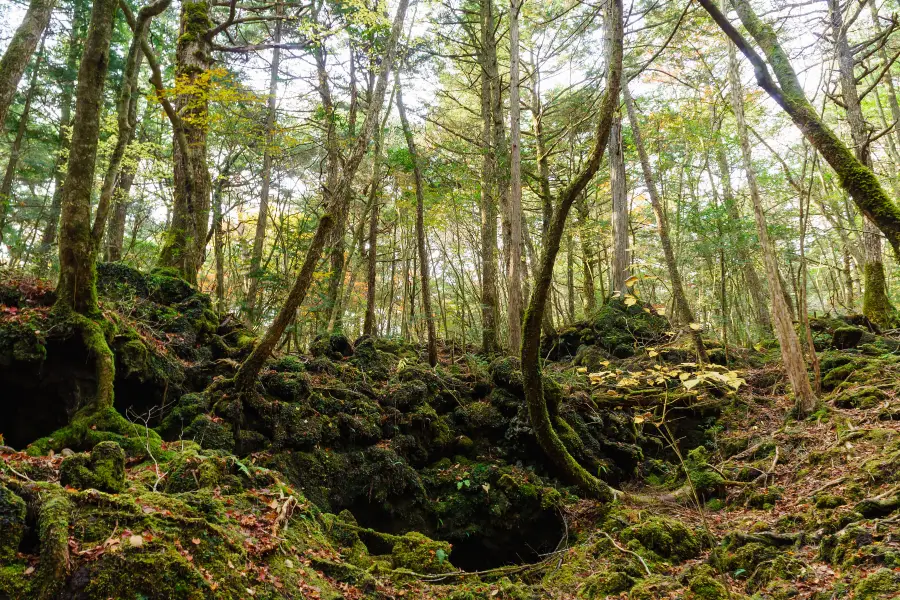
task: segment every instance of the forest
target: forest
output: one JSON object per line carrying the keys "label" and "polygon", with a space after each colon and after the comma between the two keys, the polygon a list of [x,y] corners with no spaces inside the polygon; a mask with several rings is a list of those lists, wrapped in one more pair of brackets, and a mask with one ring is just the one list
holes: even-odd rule
{"label": "forest", "polygon": [[900,81],[900,2],[887,0],[0,0],[0,557],[0,599],[312,598],[317,599],[506,599],[869,600],[900,599]]}

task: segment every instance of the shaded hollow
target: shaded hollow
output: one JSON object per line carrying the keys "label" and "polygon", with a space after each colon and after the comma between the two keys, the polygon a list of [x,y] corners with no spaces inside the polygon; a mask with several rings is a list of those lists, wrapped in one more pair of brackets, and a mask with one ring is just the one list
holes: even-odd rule
{"label": "shaded hollow", "polygon": [[96,389],[95,364],[78,338],[70,338],[62,340],[48,340],[46,358],[42,361],[13,361],[7,364],[0,363],[0,420],[5,441],[10,446],[20,449],[66,425],[73,414],[94,396]]}

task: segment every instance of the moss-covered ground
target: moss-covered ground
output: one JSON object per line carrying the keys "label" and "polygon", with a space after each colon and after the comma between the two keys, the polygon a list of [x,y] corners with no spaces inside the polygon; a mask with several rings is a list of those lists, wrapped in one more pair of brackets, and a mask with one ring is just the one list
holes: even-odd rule
{"label": "moss-covered ground", "polygon": [[753,350],[709,346],[721,365],[697,365],[688,339],[672,332],[664,319],[637,307],[607,306],[593,319],[546,341],[555,359],[545,363],[545,395],[555,427],[575,458],[617,488],[617,502],[601,506],[560,482],[534,440],[523,404],[522,378],[515,359],[483,357],[442,346],[439,366],[429,369],[421,348],[403,341],[329,336],[316,340],[309,354],[273,357],[237,421],[228,379],[255,340],[234,318],[213,315],[207,298],[166,273],[142,274],[121,265],[104,265],[99,285],[116,359],[116,408],[99,415],[69,415],[77,397],[62,393],[64,378],[40,379],[52,366],[89,391],[91,375],[78,369],[78,349],[47,312],[53,291],[39,281],[0,277],[0,377],[15,394],[0,404],[0,522],[0,598],[499,598],[875,599],[900,597],[900,361],[898,343],[852,318],[813,321],[823,378],[821,405],[812,417],[796,421],[776,349],[764,344]]}

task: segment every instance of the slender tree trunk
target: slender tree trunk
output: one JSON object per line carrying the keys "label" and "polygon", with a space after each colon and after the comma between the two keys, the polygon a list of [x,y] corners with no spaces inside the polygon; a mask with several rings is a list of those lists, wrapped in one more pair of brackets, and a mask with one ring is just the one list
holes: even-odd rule
{"label": "slender tree trunk", "polygon": [[797,412],[801,415],[805,415],[812,411],[816,403],[816,397],[810,385],[798,335],[794,328],[785,296],[782,281],[776,261],[775,250],[769,238],[766,220],[755,172],[752,163],[752,154],[743,108],[744,96],[740,80],[739,69],[734,44],[728,43],[729,53],[729,76],[732,110],[735,116],[743,163],[755,216],[758,235],[771,292],[772,315],[776,334],[781,348],[784,365],[796,399]]}
{"label": "slender tree trunk", "polygon": [[[278,74],[280,66],[280,48],[276,46],[272,52],[272,59],[270,67],[270,80],[265,129],[265,144],[263,156],[261,194],[255,234],[251,257],[249,279],[249,287],[246,304],[246,314],[250,323],[254,323],[258,320],[257,306],[260,278],[262,274],[260,271],[267,226],[269,197],[272,169],[272,154],[274,142],[276,119],[276,109],[278,85]],[[281,40],[282,19],[277,19],[275,23],[274,44],[279,44]],[[279,1],[276,5],[276,16],[280,16],[282,12],[282,5]]]}
{"label": "slender tree trunk", "polygon": [[36,91],[37,80],[44,51],[42,40],[41,47],[35,60],[22,111],[19,119],[15,138],[9,152],[9,158],[3,180],[0,186],[0,243],[3,239],[3,235],[12,202],[12,190],[15,174],[30,115],[32,102]]}
{"label": "slender tree trunk", "polygon": [[[670,238],[668,223],[658,190],[658,186],[643,141],[638,123],[634,102],[626,84],[623,88],[623,94],[634,141],[640,160],[645,182],[657,222],[657,227],[665,261],[672,287],[672,293],[680,322],[691,325],[696,320],[686,295]],[[703,362],[709,362],[700,331],[689,328],[698,354]],[[723,327],[726,316],[723,308]]]}
{"label": "slender tree trunk", "polygon": [[610,134],[609,147],[610,182],[612,200],[613,263],[610,286],[612,293],[619,292],[623,294],[627,292],[625,281],[629,278],[630,255],[628,249],[628,205],[626,189],[625,172],[621,130],[621,117],[618,113],[613,122]]}
{"label": "slender tree trunk", "polygon": [[14,99],[18,84],[49,23],[56,0],[31,0],[29,7],[22,22],[17,29],[10,42],[0,62],[0,124],[4,124],[9,109]]}
{"label": "slender tree trunk", "polygon": [[495,251],[497,243],[497,210],[494,192],[497,168],[495,150],[492,146],[493,137],[492,133],[493,117],[492,107],[493,97],[491,86],[490,59],[489,47],[494,34],[494,27],[491,4],[492,0],[480,0],[481,31],[481,53],[479,57],[481,68],[482,165],[481,180],[481,250],[482,272],[482,353],[493,354],[498,348],[497,325],[498,309],[496,263]]}
{"label": "slender tree trunk", "polygon": [[399,70],[395,73],[396,89],[396,102],[403,130],[413,167],[417,203],[416,208],[416,235],[421,285],[422,306],[425,317],[427,332],[428,363],[433,367],[437,364],[437,351],[434,313],[431,304],[428,254],[426,249],[424,225],[424,185],[417,150],[407,116],[403,101]]}
{"label": "slender tree trunk", "polygon": [[531,423],[540,446],[557,467],[563,477],[576,484],[593,497],[606,502],[613,497],[607,485],[583,468],[572,456],[554,429],[551,415],[544,397],[540,360],[540,343],[541,323],[550,292],[554,267],[569,211],[574,201],[583,191],[599,168],[603,153],[610,136],[620,90],[622,71],[623,39],[622,8],[621,0],[610,0],[607,19],[607,88],[599,103],[597,122],[591,153],[584,168],[559,195],[552,221],[544,241],[539,267],[529,305],[524,317],[521,359],[525,397]]}
{"label": "slender tree trunk", "polygon": [[389,38],[386,44],[377,81],[362,128],[341,173],[337,188],[327,196],[328,200],[303,261],[301,268],[284,304],[267,330],[235,375],[235,386],[242,395],[251,392],[257,376],[288,326],[295,316],[296,311],[306,296],[325,243],[335,225],[335,216],[343,207],[336,205],[350,196],[346,193],[366,152],[368,143],[379,120],[389,75],[392,71],[395,53],[408,5],[408,0],[400,0]]}
{"label": "slender tree trunk", "polygon": [[595,277],[593,265],[595,261],[593,244],[588,232],[589,209],[585,198],[583,194],[575,204],[578,219],[580,243],[581,247],[584,286],[583,295],[585,315],[591,314],[596,309],[596,300]]}
{"label": "slender tree trunk", "polygon": [[519,57],[519,12],[525,0],[510,0],[510,172],[510,195],[509,199],[510,223],[510,265],[508,279],[508,296],[509,348],[512,354],[519,354],[521,349],[521,328],[523,307],[522,290],[522,225],[523,221],[522,200],[520,129]]}
{"label": "slender tree trunk", "polygon": [[205,35],[211,26],[209,0],[188,0],[182,3],[179,34],[176,50],[176,78],[182,81],[184,92],[175,97],[174,108],[180,116],[187,145],[184,149],[177,139],[173,141],[174,183],[174,198],[172,215],[158,262],[159,266],[172,268],[189,283],[195,284],[204,256],[210,208],[210,176],[207,164],[208,98],[201,76],[211,67],[210,44]]}
{"label": "slender tree trunk", "polygon": [[[370,195],[368,204],[370,205],[368,238],[367,263],[367,294],[366,309],[363,329],[364,335],[375,336],[377,330],[375,323],[377,272],[377,250],[379,215],[380,211],[378,201],[381,184],[381,171],[384,122],[382,122],[382,126],[376,129],[374,136],[373,161],[371,178],[369,191]],[[389,114],[392,101],[389,100],[385,113]]]}

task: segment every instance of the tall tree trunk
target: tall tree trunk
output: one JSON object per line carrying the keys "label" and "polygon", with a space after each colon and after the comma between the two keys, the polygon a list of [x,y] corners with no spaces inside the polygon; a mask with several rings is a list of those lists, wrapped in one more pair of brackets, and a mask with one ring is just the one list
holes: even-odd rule
{"label": "tall tree trunk", "polygon": [[625,282],[629,278],[630,256],[628,249],[628,242],[629,224],[624,161],[621,130],[621,115],[617,113],[611,128],[609,144],[610,184],[612,199],[612,211],[613,261],[610,284],[611,292],[627,293]]}
{"label": "tall tree trunk", "polygon": [[9,109],[14,99],[18,84],[49,23],[56,0],[31,0],[29,7],[22,22],[17,29],[10,42],[0,62],[0,125],[4,124]]}
{"label": "tall tree trunk", "polygon": [[[659,195],[657,183],[645,148],[638,123],[634,102],[626,84],[622,90],[636,148],[638,152],[646,186],[657,221],[657,227],[665,261],[672,287],[672,293],[680,321],[686,324],[691,324],[695,322],[695,318],[684,290],[682,279],[677,264],[669,233],[669,229],[662,201]],[[709,362],[700,331],[689,328],[698,354],[703,362]],[[723,325],[726,317],[723,311]]]}
{"label": "tall tree trunk", "polygon": [[[276,45],[281,43],[282,19],[277,19],[275,23],[274,42],[275,46],[272,52],[272,59],[270,67],[270,78],[265,129],[265,143],[263,157],[261,191],[259,208],[250,264],[249,287],[246,303],[246,314],[250,323],[255,323],[258,319],[257,306],[260,278],[262,274],[260,271],[267,226],[269,197],[272,169],[272,153],[274,142],[276,119],[276,109],[278,85],[278,74],[280,66],[280,48]],[[276,16],[280,16],[282,12],[282,5],[279,1],[276,5]]]}
{"label": "tall tree trunk", "polygon": [[77,73],[81,51],[81,40],[85,37],[87,24],[85,2],[75,1],[72,19],[72,26],[68,36],[65,66],[63,78],[60,82],[61,91],[59,103],[60,116],[58,134],[59,142],[54,167],[54,189],[49,212],[42,234],[38,253],[41,257],[40,266],[42,270],[46,265],[46,256],[52,245],[56,242],[61,206],[62,187],[65,175],[70,140],[67,130],[71,123],[71,113]]}
{"label": "tall tree trunk", "polygon": [[588,233],[589,210],[585,196],[583,194],[575,204],[580,232],[579,235],[582,254],[582,261],[584,286],[583,295],[585,314],[589,315],[596,309],[596,296],[594,266],[595,260],[593,243]]}
{"label": "tall tree trunk", "polygon": [[158,262],[159,266],[172,268],[189,283],[196,284],[197,276],[203,261],[210,209],[210,176],[207,164],[207,144],[208,94],[203,88],[203,74],[211,68],[210,44],[206,36],[211,26],[209,0],[188,0],[182,3],[179,34],[176,49],[176,79],[182,81],[183,92],[175,97],[174,108],[180,116],[187,145],[184,149],[177,139],[173,139],[174,185],[174,198],[172,215]]}
{"label": "tall tree trunk", "polygon": [[540,446],[557,467],[563,477],[571,481],[595,498],[606,501],[613,497],[608,486],[585,469],[574,459],[554,429],[551,413],[544,397],[540,358],[541,321],[548,302],[554,268],[569,211],[574,201],[583,191],[598,170],[608,140],[618,102],[622,74],[623,32],[621,0],[610,0],[607,16],[607,88],[599,103],[597,122],[591,153],[584,168],[559,195],[548,232],[545,238],[533,291],[524,317],[521,359],[525,397],[531,423]]}
{"label": "tall tree trunk", "polygon": [[12,188],[24,138],[27,131],[32,102],[37,88],[37,79],[44,51],[43,40],[34,64],[23,107],[17,126],[16,135],[9,153],[8,163],[0,189],[0,243],[3,239],[3,234],[9,214],[12,198]]}
{"label": "tall tree trunk", "polygon": [[804,415],[812,411],[816,403],[816,397],[810,385],[799,339],[791,318],[775,256],[775,250],[769,238],[765,214],[763,209],[760,191],[753,166],[751,148],[743,108],[744,98],[734,44],[728,43],[729,59],[729,76],[732,110],[735,116],[743,163],[755,217],[758,235],[771,292],[772,315],[776,334],[781,348],[784,365],[796,399],[797,414]]}
{"label": "tall tree trunk", "polygon": [[91,202],[100,129],[100,118],[103,105],[103,93],[109,60],[109,50],[117,4],[117,0],[94,0],[91,21],[84,45],[83,57],[79,72],[70,157],[62,193],[59,250],[60,275],[56,291],[57,295],[54,311],[71,319],[80,330],[86,348],[96,362],[96,396],[87,408],[96,409],[111,407],[113,400],[114,362],[102,329],[94,320],[102,317],[97,301],[95,251],[91,228]]}
{"label": "tall tree trunk", "polygon": [[489,48],[494,35],[494,26],[491,0],[480,0],[481,33],[481,50],[479,56],[481,71],[482,165],[481,174],[481,242],[482,282],[481,298],[482,302],[482,352],[486,354],[494,353],[498,348],[497,325],[498,311],[496,263],[495,251],[497,243],[497,207],[494,193],[497,167],[492,129],[493,123],[492,105],[493,101]]}
{"label": "tall tree trunk", "polygon": [[294,318],[296,311],[306,296],[325,243],[335,225],[335,216],[343,207],[338,205],[349,197],[347,192],[366,152],[368,143],[379,120],[389,75],[392,71],[395,53],[408,5],[408,0],[400,0],[391,30],[380,65],[379,75],[361,131],[341,172],[338,184],[331,194],[326,194],[327,202],[305,256],[301,268],[284,304],[268,329],[239,369],[234,378],[235,386],[242,396],[250,393],[262,367],[275,348],[287,327]]}
{"label": "tall tree trunk", "polygon": [[[828,3],[842,98],[857,160],[870,170],[873,166],[869,146],[869,128],[863,113],[857,88],[855,73],[855,60],[847,39],[841,6],[837,0],[829,0]],[[876,324],[888,327],[894,320],[893,310],[887,292],[880,237],[877,227],[864,215],[863,220],[863,244],[865,249],[863,314]]]}
{"label": "tall tree trunk", "polygon": [[781,45],[773,27],[758,18],[748,0],[731,0],[741,22],[765,54],[778,82],[770,77],[766,63],[714,4],[714,0],[698,0],[719,26],[752,64],[758,84],[776,101],[836,173],[842,186],[850,195],[861,212],[873,221],[886,236],[896,254],[900,255],[900,209],[889,198],[872,170],[863,165],[820,117],[805,95],[803,88],[786,52]]}
{"label": "tall tree trunk", "polygon": [[521,157],[520,138],[519,48],[519,12],[525,0],[510,0],[510,162],[510,192],[509,201],[510,239],[508,285],[509,350],[513,354],[519,354],[521,349],[521,328],[523,307],[522,290],[522,248],[523,244],[522,235],[523,216],[522,209]]}
{"label": "tall tree trunk", "polygon": [[[370,206],[368,238],[367,263],[367,292],[366,309],[363,330],[364,335],[375,336],[377,331],[375,323],[377,271],[377,248],[379,216],[380,212],[378,198],[380,192],[383,134],[385,122],[383,121],[381,126],[375,129],[374,135],[372,171],[369,192],[370,196],[368,202]],[[389,100],[385,113],[385,119],[390,112],[390,107],[393,101]]]}
{"label": "tall tree trunk", "polygon": [[[772,325],[768,305],[766,289],[757,272],[752,255],[743,239],[736,239],[735,243],[737,258],[740,263],[744,280],[747,286],[757,323],[761,334],[768,336],[772,334]],[[734,223],[740,223],[741,217],[731,183],[731,175],[730,166],[724,148],[724,142],[720,141],[716,145],[716,159],[718,164],[720,181],[722,188],[724,205],[729,219]]]}
{"label": "tall tree trunk", "polygon": [[396,85],[396,101],[401,123],[413,166],[416,195],[416,235],[421,286],[422,305],[425,316],[427,331],[427,343],[429,364],[433,367],[437,364],[437,351],[434,313],[431,304],[428,254],[426,249],[424,223],[424,185],[416,147],[403,102],[402,91],[398,71],[395,75]]}

